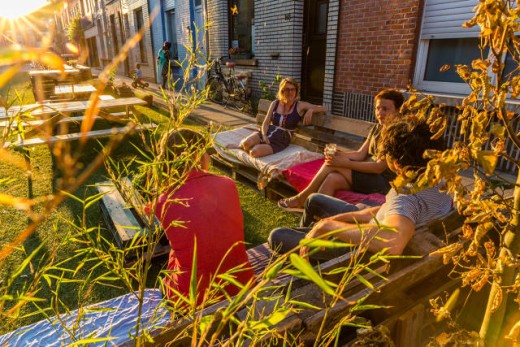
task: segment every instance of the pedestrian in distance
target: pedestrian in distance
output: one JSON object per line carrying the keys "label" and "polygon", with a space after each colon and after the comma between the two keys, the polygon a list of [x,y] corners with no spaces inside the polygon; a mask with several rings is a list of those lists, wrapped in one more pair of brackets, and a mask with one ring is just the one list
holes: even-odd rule
{"label": "pedestrian in distance", "polygon": [[161,78],[162,76],[161,84],[161,88],[165,89],[167,85],[169,78],[171,65],[170,67],[171,51],[170,53],[171,45],[171,41],[165,41],[162,47],[159,51],[157,57],[158,68],[161,70]]}

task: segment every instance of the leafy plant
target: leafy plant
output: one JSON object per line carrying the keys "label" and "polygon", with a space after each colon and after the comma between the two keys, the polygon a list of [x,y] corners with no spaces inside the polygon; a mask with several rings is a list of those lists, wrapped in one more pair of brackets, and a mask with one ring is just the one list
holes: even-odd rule
{"label": "leafy plant", "polygon": [[69,24],[66,29],[66,35],[69,40],[79,45],[82,41],[84,37],[84,34],[83,29],[81,25],[81,19],[78,15],[78,17],[74,17],[69,23]]}
{"label": "leafy plant", "polygon": [[264,99],[271,100],[271,101],[276,99],[276,95],[278,86],[280,82],[283,78],[284,77],[280,75],[276,75],[272,81],[268,83],[262,80],[258,81],[262,92],[261,94],[261,98]]}
{"label": "leafy plant", "polygon": [[[444,179],[446,189],[453,194],[459,212],[466,217],[461,236],[462,242],[450,245],[438,252],[455,265],[455,271],[461,276],[463,285],[478,291],[491,283],[491,289],[485,314],[480,330],[480,335],[489,346],[502,344],[507,331],[503,331],[505,319],[518,311],[520,280],[518,276],[518,255],[520,251],[520,175],[516,180],[512,197],[506,196],[503,190],[497,187],[493,175],[501,176],[495,171],[499,159],[510,161],[517,170],[520,163],[510,152],[520,150],[520,137],[514,127],[519,116],[507,108],[508,97],[515,99],[520,95],[520,80],[518,65],[520,61],[520,39],[515,35],[520,29],[519,14],[516,1],[498,0],[480,0],[475,9],[475,16],[463,26],[470,27],[479,25],[481,58],[473,60],[471,66],[464,65],[444,66],[441,70],[454,68],[471,90],[458,107],[460,128],[447,127],[450,121],[443,111],[445,105],[435,105],[433,97],[421,95],[415,91],[405,105],[405,109],[428,119],[431,128],[435,130],[437,136],[441,136],[445,130],[452,131],[456,141],[451,148],[441,153],[428,153],[431,162],[423,173],[403,173],[397,183],[402,186],[416,179],[417,190],[437,184]],[[473,170],[474,186],[469,188],[462,184],[460,172],[467,169]],[[513,60],[516,68],[510,74],[505,73],[505,56]],[[516,304],[507,306],[509,294],[516,295]],[[518,343],[518,335],[513,338]]]}

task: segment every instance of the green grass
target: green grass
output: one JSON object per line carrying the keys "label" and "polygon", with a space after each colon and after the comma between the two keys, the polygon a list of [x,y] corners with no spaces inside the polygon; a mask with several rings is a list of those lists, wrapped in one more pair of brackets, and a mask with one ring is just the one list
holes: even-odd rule
{"label": "green grass", "polygon": [[[74,269],[83,262],[83,268],[75,274],[74,278],[80,281],[86,280],[90,276],[104,273],[107,269],[101,267],[93,268],[88,254],[73,258],[85,249],[74,225],[81,225],[83,205],[73,199],[68,199],[49,215],[49,218],[24,242],[22,247],[11,252],[6,261],[0,264],[0,287],[6,285],[17,268],[31,252],[43,243],[43,247],[33,262],[13,284],[9,293],[14,295],[28,284],[39,266],[39,261],[55,257],[56,261],[64,261],[62,268]],[[245,239],[249,247],[265,242],[269,231],[276,227],[284,225],[297,225],[298,217],[280,210],[273,201],[266,200],[261,193],[237,181],[245,223]],[[32,196],[43,197],[53,193],[58,181],[62,176],[47,145],[30,148],[32,171]],[[88,297],[78,299],[78,283],[62,283],[59,291],[63,306],[73,309],[78,308],[78,302],[84,305],[102,301],[123,294],[127,291],[116,282],[106,286],[97,285],[90,289]],[[0,180],[0,193],[22,198],[28,197],[30,193],[24,165],[18,166],[4,160],[0,160],[0,177],[11,180]],[[0,247],[3,248],[27,227],[30,221],[24,212],[11,208],[5,207],[0,210]],[[115,160],[121,162],[129,162],[139,154],[132,142],[139,148],[139,138],[135,136],[126,140],[112,155]],[[0,325],[0,334],[43,318],[42,314],[30,315],[36,310],[29,304],[21,311],[22,316],[5,326]],[[82,186],[74,193],[82,200],[95,193],[92,184],[106,180],[108,176],[105,168],[101,168]],[[23,102],[28,103],[34,102],[27,77],[17,76],[8,86],[0,91],[3,98],[7,96],[7,89],[25,91]],[[91,228],[99,227],[104,238],[112,238],[102,220],[97,202],[87,210],[86,223]],[[139,113],[159,124],[166,124],[168,115],[160,111],[140,106]],[[81,156],[81,164],[88,165],[103,147],[96,141],[91,141]],[[166,264],[167,258],[156,259],[151,270],[152,275],[147,285],[156,286],[155,276]],[[37,296],[49,300],[54,289],[44,284]],[[12,151],[13,156],[23,163],[22,154]],[[214,173],[225,174],[217,168],[212,168]],[[46,301],[42,306],[48,306]],[[106,139],[99,142],[105,143]]]}

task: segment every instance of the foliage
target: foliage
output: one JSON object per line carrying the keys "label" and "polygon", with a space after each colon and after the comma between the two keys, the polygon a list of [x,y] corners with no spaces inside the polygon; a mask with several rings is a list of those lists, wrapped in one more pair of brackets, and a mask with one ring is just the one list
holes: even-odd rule
{"label": "foliage", "polygon": [[74,17],[69,23],[66,29],[66,35],[69,40],[79,45],[82,41],[84,36],[83,29],[81,25],[81,17],[77,16],[79,17]]}
{"label": "foliage", "polygon": [[280,75],[276,75],[274,79],[269,83],[266,82],[261,80],[259,83],[262,92],[261,97],[263,99],[271,100],[271,101],[276,99],[276,95],[279,83],[284,78]]}
{"label": "foliage", "polygon": [[[142,315],[145,287],[159,287],[166,273],[153,266],[152,255],[163,234],[154,221],[152,215],[145,213],[145,206],[153,210],[159,194],[181,186],[186,176],[172,177],[164,175],[162,170],[161,139],[164,134],[182,127],[189,113],[205,101],[205,92],[198,92],[195,87],[202,76],[193,76],[192,71],[200,65],[201,50],[190,46],[186,61],[179,62],[184,72],[183,78],[168,83],[180,85],[181,93],[162,92],[169,109],[167,121],[153,133],[138,132],[127,147],[121,148],[128,135],[114,136],[95,145],[82,139],[76,143],[59,143],[50,148],[36,148],[32,154],[45,153],[46,166],[44,171],[39,160],[33,163],[32,177],[28,175],[23,153],[3,149],[0,167],[6,173],[0,181],[0,200],[8,217],[20,225],[5,236],[0,253],[0,268],[5,269],[0,286],[0,329],[4,331],[20,326],[20,319],[57,317],[57,324],[63,324],[64,315],[74,309],[81,311],[88,304],[99,299],[132,292],[139,300],[138,316]],[[344,298],[349,283],[356,281],[371,290],[375,289],[366,275],[385,280],[376,270],[382,262],[386,264],[390,260],[383,252],[367,257],[363,248],[355,251],[345,264],[323,274],[295,253],[274,258],[256,281],[242,286],[239,294],[231,298],[222,289],[222,283],[235,283],[234,269],[213,278],[211,289],[199,307],[195,301],[196,281],[191,282],[190,294],[160,304],[177,324],[173,330],[166,332],[169,343],[189,342],[197,346],[218,344],[241,345],[246,343],[267,345],[282,341],[288,345],[301,344],[299,329],[286,331],[275,329],[276,325],[304,310],[314,313],[319,310],[323,317],[316,332],[316,346],[337,343],[341,329],[346,326],[360,326],[353,319],[358,312],[379,308],[379,306],[365,304],[365,297],[345,303]],[[135,212],[141,216],[148,232],[132,239],[130,246],[122,250],[115,246],[100,219],[97,205],[102,196],[88,185],[104,180],[108,177],[129,197],[140,196],[133,204]],[[271,281],[281,274],[312,282],[319,297],[316,303],[305,302],[293,292],[292,281],[283,286]],[[139,41],[139,34],[127,42],[113,62],[100,74],[100,83],[93,99],[103,92],[112,71]],[[83,324],[81,312],[76,322],[65,330],[73,344],[108,342],[109,338],[98,339],[82,336],[78,328]],[[128,335],[133,336],[135,345],[142,345],[158,338],[138,320]],[[169,164],[176,165],[194,165],[203,151],[186,148],[186,157]],[[31,136],[32,132],[20,127],[7,127],[2,136],[4,142],[17,136]],[[80,126],[80,131],[86,132],[93,128],[96,110],[90,108]],[[202,309],[210,306],[223,296],[227,300],[208,315],[201,315]],[[133,177],[144,172],[132,187],[124,186],[123,177]],[[306,246],[317,249],[330,244],[323,240]],[[334,309],[340,304],[347,304],[344,314],[335,314]],[[28,116],[22,112],[11,119],[19,123]],[[12,56],[6,56],[7,65],[20,63]],[[7,83],[12,76],[9,69],[1,75]],[[144,120],[137,117],[130,120],[131,125],[138,125]],[[17,93],[17,104],[27,102]],[[9,108],[12,102],[2,98],[1,102]],[[41,136],[48,136],[52,130],[46,128]],[[56,60],[57,65],[63,69],[63,62]],[[41,230],[50,230],[42,238]],[[130,264],[126,260],[131,257],[136,260]],[[61,210],[69,204],[75,208]],[[205,135],[210,138],[212,128]],[[280,215],[277,210],[270,215]]]}
{"label": "foliage", "polygon": [[[520,138],[513,128],[519,117],[507,107],[507,96],[516,99],[520,94],[520,81],[518,65],[520,61],[520,39],[514,34],[520,30],[519,16],[520,12],[515,1],[497,0],[481,0],[475,8],[475,16],[464,25],[470,27],[477,25],[481,28],[480,39],[481,58],[474,60],[471,65],[444,66],[441,70],[455,68],[462,80],[468,85],[470,92],[458,107],[460,128],[447,127],[451,121],[443,111],[445,105],[435,105],[432,97],[419,95],[415,90],[404,106],[405,110],[427,118],[432,130],[440,137],[447,129],[456,140],[451,148],[443,152],[429,152],[430,161],[426,170],[420,173],[403,172],[395,183],[400,187],[414,180],[416,189],[437,185],[443,180],[445,189],[453,194],[459,213],[466,217],[461,236],[461,242],[450,245],[437,252],[455,265],[454,271],[460,275],[463,286],[468,286],[477,291],[491,283],[492,287],[485,316],[480,332],[481,337],[486,338],[486,344],[493,345],[508,332],[501,331],[505,314],[518,310],[518,306],[506,308],[508,293],[514,293],[518,300],[520,281],[517,271],[519,261],[515,255],[520,251],[519,227],[520,187],[517,178],[512,199],[494,185],[493,175],[499,175],[495,170],[499,159],[510,161],[518,169],[520,162],[511,155],[511,151],[520,149]],[[459,173],[467,168],[473,171],[474,183],[472,187],[464,187]],[[516,67],[512,73],[504,74],[506,56],[512,57]]]}

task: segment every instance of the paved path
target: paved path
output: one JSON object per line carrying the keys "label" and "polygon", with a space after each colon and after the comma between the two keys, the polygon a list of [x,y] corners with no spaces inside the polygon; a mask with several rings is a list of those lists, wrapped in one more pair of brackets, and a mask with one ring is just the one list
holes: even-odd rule
{"label": "paved path", "polygon": [[[254,116],[241,112],[231,107],[224,107],[221,105],[213,103],[209,101],[197,109],[193,110],[192,114],[190,114],[189,118],[197,122],[204,124],[212,123],[217,126],[234,127],[250,124],[254,124],[256,120]],[[144,89],[138,87],[138,90],[148,90],[158,96],[154,97],[155,100],[162,98],[163,92],[159,84],[149,82],[149,87]],[[116,75],[114,78],[115,85],[119,85],[123,82],[129,86],[131,86],[132,78],[120,75]],[[101,73],[101,70],[93,69],[93,73],[97,74]]]}

